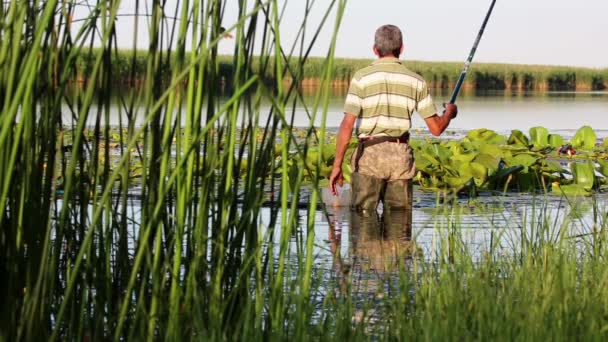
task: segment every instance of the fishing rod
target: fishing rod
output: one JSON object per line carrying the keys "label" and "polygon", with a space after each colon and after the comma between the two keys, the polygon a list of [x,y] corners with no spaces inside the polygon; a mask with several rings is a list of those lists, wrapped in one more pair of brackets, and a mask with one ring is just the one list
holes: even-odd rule
{"label": "fishing rod", "polygon": [[496,0],[493,0],[482,25],[469,55],[466,61],[463,69],[457,81],[449,102],[450,104],[454,104],[459,93],[473,58],[486,26],[494,7]]}

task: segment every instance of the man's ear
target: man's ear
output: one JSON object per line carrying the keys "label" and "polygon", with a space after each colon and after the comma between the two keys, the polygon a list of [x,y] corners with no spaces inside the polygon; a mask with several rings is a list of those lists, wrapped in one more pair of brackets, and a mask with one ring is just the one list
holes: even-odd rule
{"label": "man's ear", "polygon": [[373,47],[373,51],[376,56],[379,57],[380,57],[380,54],[375,44]]}
{"label": "man's ear", "polygon": [[402,44],[400,50],[400,55],[402,55],[404,51],[404,44]]}

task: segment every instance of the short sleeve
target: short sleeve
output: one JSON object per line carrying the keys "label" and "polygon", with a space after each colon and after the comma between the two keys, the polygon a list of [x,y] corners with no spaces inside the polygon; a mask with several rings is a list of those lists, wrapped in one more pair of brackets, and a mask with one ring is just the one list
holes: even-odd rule
{"label": "short sleeve", "polygon": [[350,113],[356,116],[360,116],[362,110],[362,106],[363,92],[360,82],[354,77],[351,81],[344,105],[344,113]]}
{"label": "short sleeve", "polygon": [[428,90],[427,84],[425,82],[418,92],[418,97],[417,95],[418,100],[416,106],[416,110],[423,119],[425,119],[434,115],[438,112],[435,106],[432,98]]}

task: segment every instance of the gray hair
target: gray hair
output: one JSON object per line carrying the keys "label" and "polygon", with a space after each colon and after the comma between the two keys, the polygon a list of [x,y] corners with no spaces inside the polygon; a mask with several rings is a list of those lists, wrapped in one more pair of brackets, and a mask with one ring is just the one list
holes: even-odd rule
{"label": "gray hair", "polygon": [[375,47],[378,51],[380,58],[391,54],[397,57],[400,55],[401,49],[403,42],[401,30],[395,25],[383,25],[376,30],[375,37]]}

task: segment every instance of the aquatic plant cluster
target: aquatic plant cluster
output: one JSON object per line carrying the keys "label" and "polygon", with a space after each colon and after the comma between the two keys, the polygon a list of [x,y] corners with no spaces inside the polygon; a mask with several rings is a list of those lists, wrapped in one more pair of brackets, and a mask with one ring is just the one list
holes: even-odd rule
{"label": "aquatic plant cluster", "polygon": [[[550,134],[546,128],[540,126],[529,129],[529,136],[518,130],[513,130],[509,136],[501,135],[494,131],[482,128],[469,131],[465,137],[459,140],[432,139],[411,139],[410,143],[414,150],[417,172],[415,182],[424,191],[437,191],[445,193],[475,196],[481,192],[503,193],[509,191],[535,193],[540,192],[571,196],[589,195],[608,189],[608,138],[598,144],[596,134],[590,126],[581,127],[569,142],[558,134]],[[318,170],[318,176],[325,179],[320,184],[325,185],[333,164],[334,148],[329,143],[321,153],[314,147],[310,148],[306,161],[295,154],[288,165],[296,170],[306,166],[306,170],[315,170],[312,175],[307,171],[304,175],[316,177],[317,172],[312,163],[319,153],[324,162]],[[350,157],[357,147],[357,139],[352,139],[343,166],[346,182],[350,181],[351,170]]]}
{"label": "aquatic plant cluster", "polygon": [[[145,14],[137,5],[135,11],[148,19],[150,40],[143,66],[135,53],[123,73],[134,75],[145,70],[136,92],[119,92],[118,126],[110,128],[111,94],[115,93],[116,25],[122,25],[118,12],[121,1],[87,1],[90,11],[78,27],[73,21],[74,10],[82,1],[42,1],[6,1],[0,4],[0,245],[0,340],[246,340],[473,339],[605,339],[608,332],[606,214],[595,201],[593,221],[582,234],[568,230],[575,214],[557,223],[543,210],[518,223],[518,245],[509,252],[492,246],[482,256],[470,254],[455,216],[459,204],[451,202],[437,208],[437,215],[445,215],[448,224],[435,227],[446,234],[446,248],[438,247],[436,260],[417,255],[400,259],[396,269],[385,270],[367,293],[359,292],[354,272],[318,268],[318,250],[328,248],[315,237],[319,192],[331,149],[324,122],[334,75],[335,40],[346,2],[324,1],[324,19],[311,28],[305,15],[293,47],[280,44],[282,1],[240,1],[237,23],[222,23],[224,1],[185,1],[171,12],[161,0],[150,0]],[[332,38],[312,106],[305,103],[299,84],[304,78],[308,47],[330,22]],[[443,153],[472,154],[480,165],[491,165],[478,149],[496,146],[505,161],[518,156],[489,131],[475,131],[459,147],[431,141],[419,144]],[[237,49],[231,59],[230,91],[221,97],[216,86],[223,78],[217,48],[224,38],[222,26],[234,34]],[[512,138],[523,140],[521,152],[542,164],[550,153],[538,149],[546,144],[540,128],[529,138],[513,133]],[[586,129],[571,143],[575,158],[600,151],[586,144],[591,133]],[[310,123],[320,116],[322,126],[293,130],[296,108],[310,116]],[[427,187],[443,188],[448,176],[432,171],[438,181]],[[83,54],[95,57],[82,71],[78,61]],[[476,166],[466,186],[479,187]],[[81,87],[71,86],[81,73],[87,74]],[[133,51],[138,51],[137,27],[133,26]],[[557,137],[547,137],[548,144],[559,145]],[[308,14],[314,1],[305,1]],[[254,58],[260,69],[252,68]]]}
{"label": "aquatic plant cluster", "polygon": [[592,127],[584,126],[577,131],[572,140],[567,142],[558,134],[549,134],[545,127],[531,127],[528,136],[518,130],[513,130],[509,136],[502,136],[491,130],[481,129],[472,130],[461,141],[413,141],[418,171],[416,179],[424,190],[448,190],[473,194],[483,190],[531,192],[551,192],[560,195],[590,195],[597,191],[608,189],[608,161],[608,139],[599,145]]}

